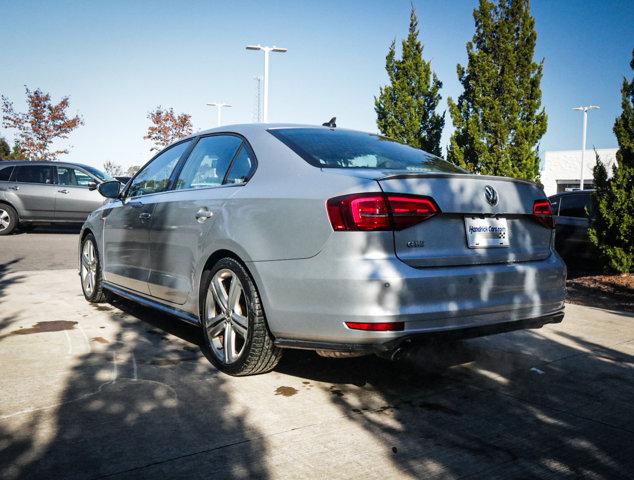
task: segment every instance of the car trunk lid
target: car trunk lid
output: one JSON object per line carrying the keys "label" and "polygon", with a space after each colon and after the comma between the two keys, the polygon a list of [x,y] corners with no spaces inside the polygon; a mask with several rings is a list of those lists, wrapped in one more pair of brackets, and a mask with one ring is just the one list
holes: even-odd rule
{"label": "car trunk lid", "polygon": [[[413,267],[423,267],[522,262],[546,259],[550,254],[553,231],[536,221],[532,214],[534,202],[545,198],[543,191],[536,185],[530,182],[502,177],[483,176],[468,174],[415,174],[404,172],[396,172],[375,178],[385,193],[413,194],[432,197],[441,210],[440,214],[411,227],[394,232],[395,253],[402,261]],[[490,226],[507,226],[503,240],[491,242],[496,246],[469,245],[468,230]],[[496,198],[487,199],[486,189]]]}

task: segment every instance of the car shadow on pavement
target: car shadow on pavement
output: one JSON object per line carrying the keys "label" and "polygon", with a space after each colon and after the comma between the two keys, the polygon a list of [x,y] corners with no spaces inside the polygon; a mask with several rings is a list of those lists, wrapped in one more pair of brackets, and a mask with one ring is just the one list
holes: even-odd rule
{"label": "car shadow on pavement", "polygon": [[[630,399],[634,397],[634,357],[563,333],[559,334],[567,347],[536,332],[526,331],[478,339],[424,344],[410,350],[396,363],[374,357],[327,359],[308,352],[289,352],[278,368],[279,372],[332,385],[327,389],[331,400],[346,417],[360,425],[382,444],[398,472],[416,478],[473,476],[477,478],[551,478],[555,477],[594,478],[627,478],[634,467],[634,445],[631,440],[634,424]],[[359,449],[358,462],[373,462],[372,458]],[[538,353],[549,355],[556,350],[557,361],[541,358]]]}
{"label": "car shadow on pavement", "polygon": [[21,226],[11,235],[42,234],[64,234],[77,235],[81,230],[81,225],[37,225],[33,226]]}
{"label": "car shadow on pavement", "polygon": [[265,464],[266,448],[261,436],[245,417],[232,410],[225,376],[213,368],[199,351],[200,336],[196,329],[166,315],[131,304],[123,300],[115,300],[110,304],[93,305],[96,311],[106,313],[120,326],[115,336],[86,338],[82,352],[68,359],[75,364],[69,376],[64,378],[65,388],[57,403],[9,415],[0,434],[0,477],[37,479],[66,478],[100,478],[106,476],[121,478],[193,478],[203,472],[209,477],[262,478],[267,476]]}

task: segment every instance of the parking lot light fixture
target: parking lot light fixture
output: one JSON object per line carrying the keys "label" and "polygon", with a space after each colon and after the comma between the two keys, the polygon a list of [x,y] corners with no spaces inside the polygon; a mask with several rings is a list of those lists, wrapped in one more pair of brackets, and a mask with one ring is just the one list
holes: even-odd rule
{"label": "parking lot light fixture", "polygon": [[222,125],[222,108],[225,107],[232,107],[232,105],[226,103],[220,102],[216,102],[212,103],[207,103],[207,105],[213,107],[217,107],[217,125],[218,127]]}
{"label": "parking lot light fixture", "polygon": [[263,119],[264,123],[268,122],[268,87],[269,79],[268,81],[269,73],[269,56],[270,52],[275,52],[282,53],[287,52],[287,49],[285,48],[273,46],[274,47],[263,46],[259,44],[257,45],[247,45],[246,48],[248,50],[260,50],[264,52],[264,66],[263,109]]}
{"label": "parking lot light fixture", "polygon": [[591,105],[585,106],[574,107],[573,110],[583,111],[583,119],[582,140],[581,163],[580,184],[579,189],[582,190],[584,189],[584,175],[585,159],[586,141],[587,123],[588,111],[601,108],[598,106]]}

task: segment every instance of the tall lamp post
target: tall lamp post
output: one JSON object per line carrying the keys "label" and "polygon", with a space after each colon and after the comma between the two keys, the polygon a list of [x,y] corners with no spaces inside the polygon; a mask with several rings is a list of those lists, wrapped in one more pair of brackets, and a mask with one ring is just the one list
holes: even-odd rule
{"label": "tall lamp post", "polygon": [[573,110],[583,111],[583,120],[582,143],[581,162],[580,185],[580,190],[584,190],[584,177],[585,159],[586,141],[587,125],[588,111],[601,108],[598,106],[591,105],[585,106],[574,107]]}
{"label": "tall lamp post", "polygon": [[225,107],[232,107],[232,105],[226,103],[220,102],[217,102],[213,103],[207,103],[207,105],[213,107],[217,107],[217,126],[221,126],[222,118],[222,108]]}
{"label": "tall lamp post", "polygon": [[260,50],[264,52],[264,66],[263,109],[263,121],[264,123],[268,122],[268,89],[269,79],[268,81],[269,73],[269,52],[276,52],[283,53],[287,51],[287,49],[273,46],[273,47],[264,46],[257,44],[259,45],[250,45],[246,46],[246,50]]}

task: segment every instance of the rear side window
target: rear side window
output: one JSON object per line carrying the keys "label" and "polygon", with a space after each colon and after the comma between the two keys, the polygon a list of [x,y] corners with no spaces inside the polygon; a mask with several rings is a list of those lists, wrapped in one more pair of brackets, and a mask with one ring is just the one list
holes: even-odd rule
{"label": "rear side window", "polygon": [[188,189],[207,188],[221,185],[233,158],[242,141],[239,137],[227,135],[215,135],[201,138],[193,149],[183,168],[175,185],[175,189]]}
{"label": "rear side window", "polygon": [[587,217],[586,210],[590,211],[591,205],[591,195],[578,194],[576,195],[568,195],[560,197],[559,215],[564,216],[582,218]]}
{"label": "rear side window", "polygon": [[65,186],[78,186],[89,187],[97,182],[86,173],[80,170],[68,167],[57,167],[58,177],[58,184]]}
{"label": "rear side window", "polygon": [[282,128],[268,131],[285,144],[311,165],[320,168],[356,168],[390,170],[402,170],[425,173],[467,173],[466,171],[438,157],[423,151],[388,139],[378,135],[353,131],[323,128]]}
{"label": "rear side window", "polygon": [[245,183],[251,175],[255,167],[254,160],[248,148],[243,144],[240,149],[227,176],[225,183],[230,184],[238,184]]}
{"label": "rear side window", "polygon": [[10,167],[3,167],[5,168],[0,167],[0,181],[7,181],[10,179],[12,171],[13,171],[13,166],[8,166]]}
{"label": "rear side window", "polygon": [[26,165],[24,166],[16,166],[12,176],[12,180],[18,182],[25,183],[54,184],[55,167],[49,166]]}

